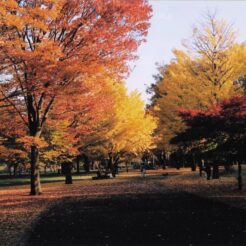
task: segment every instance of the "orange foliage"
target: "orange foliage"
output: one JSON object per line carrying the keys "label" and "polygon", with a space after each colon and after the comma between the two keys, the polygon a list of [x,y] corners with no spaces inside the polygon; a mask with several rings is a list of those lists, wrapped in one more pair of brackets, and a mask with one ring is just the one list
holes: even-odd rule
{"label": "orange foliage", "polygon": [[0,23],[2,27],[0,34],[0,48],[1,74],[10,75],[10,79],[0,87],[2,95],[18,112],[29,129],[31,135],[39,135],[47,118],[48,113],[57,99],[62,97],[63,93],[82,94],[84,89],[82,85],[89,77],[95,77],[103,71],[107,71],[108,74],[121,75],[127,71],[126,61],[135,58],[134,52],[146,34],[150,15],[150,8],[146,1],[140,0],[130,2],[108,1],[99,0],[95,1],[72,0],[18,1],[0,1]]}
{"label": "orange foliage", "polygon": [[[80,0],[25,0],[21,1],[13,0],[0,0],[0,73],[5,79],[0,85],[0,90],[2,101],[6,102],[19,116],[28,129],[29,136],[40,138],[50,112],[61,113],[59,105],[71,111],[74,107],[80,109],[75,111],[83,116],[84,110],[89,107],[94,110],[99,106],[93,95],[94,91],[98,89],[97,83],[101,83],[100,78],[101,74],[112,77],[122,77],[128,70],[127,61],[137,58],[135,52],[147,33],[151,9],[146,0],[122,1],[114,1],[94,0],[90,1]],[[39,176],[34,174],[37,165],[38,145],[33,143],[31,167],[33,177]],[[93,82],[95,88],[89,90],[84,84],[90,78]],[[83,96],[95,99],[84,102]],[[87,132],[84,127],[80,132]],[[31,182],[36,183],[33,178]],[[36,190],[31,193],[36,194]],[[92,119],[97,117],[88,117]]]}

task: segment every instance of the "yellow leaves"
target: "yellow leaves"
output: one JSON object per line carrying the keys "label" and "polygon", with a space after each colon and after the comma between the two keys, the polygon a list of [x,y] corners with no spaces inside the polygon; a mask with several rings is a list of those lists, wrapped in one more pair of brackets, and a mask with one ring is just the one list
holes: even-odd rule
{"label": "yellow leaves", "polygon": [[156,126],[156,122],[152,116],[146,115],[143,102],[140,98],[140,94],[136,91],[129,94],[124,83],[108,79],[106,85],[106,92],[111,95],[111,99],[112,101],[110,107],[104,109],[103,116],[94,129],[93,134],[84,137],[83,142],[82,149],[85,148],[87,154],[95,156],[103,156],[108,157],[108,153],[112,152],[115,153],[131,153],[137,154],[151,147],[153,143],[152,133]]}
{"label": "yellow leaves", "polygon": [[235,44],[229,52],[228,56],[230,56],[231,63],[235,65],[233,65],[234,69],[234,79],[238,79],[239,76],[244,76],[246,72],[246,45],[244,44]]}
{"label": "yellow leaves", "polygon": [[126,151],[131,152],[137,153],[142,151],[150,147],[152,140],[152,135],[153,131],[156,126],[154,119],[149,115],[146,116],[145,113],[143,101],[141,101],[139,93],[135,91],[128,95],[124,84],[118,83],[115,87],[114,107],[112,109],[110,117],[108,120],[110,123],[110,127],[106,134],[109,144],[114,152]]}
{"label": "yellow leaves", "polygon": [[227,23],[223,20],[217,20],[214,15],[208,15],[206,20],[207,21],[193,30],[193,38],[185,43],[191,45],[186,45],[184,50],[180,50],[174,49],[173,51],[175,58],[161,69],[159,68],[161,79],[157,81],[156,90],[156,94],[162,97],[156,96],[155,100],[151,106],[151,113],[155,116],[159,118],[157,131],[161,138],[161,146],[170,147],[169,140],[173,137],[185,127],[177,112],[178,108],[197,109],[205,109],[209,107],[213,104],[223,99],[233,96],[242,94],[242,89],[239,85],[235,85],[235,82],[238,78],[246,73],[246,48],[244,44],[240,45],[234,43],[235,39],[235,33]]}

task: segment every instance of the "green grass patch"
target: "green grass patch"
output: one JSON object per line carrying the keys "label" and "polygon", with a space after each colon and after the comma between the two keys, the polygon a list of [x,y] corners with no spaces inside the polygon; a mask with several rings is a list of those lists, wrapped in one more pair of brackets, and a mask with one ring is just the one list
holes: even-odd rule
{"label": "green grass patch", "polygon": [[[30,178],[26,177],[14,177],[12,178],[0,178],[0,187],[12,186],[23,185],[28,185],[30,182]],[[44,176],[42,177],[41,175],[41,183],[47,183],[54,182],[65,181],[65,177],[63,176]],[[91,179],[94,174],[92,173],[90,174],[78,175],[74,175],[73,178],[74,181],[79,180]]]}

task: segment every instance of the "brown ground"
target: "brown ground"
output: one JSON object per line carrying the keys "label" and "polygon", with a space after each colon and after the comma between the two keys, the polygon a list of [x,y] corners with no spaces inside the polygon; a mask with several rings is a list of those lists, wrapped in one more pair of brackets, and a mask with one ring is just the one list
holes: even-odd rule
{"label": "brown ground", "polygon": [[[4,188],[0,189],[0,245],[54,245],[58,244],[71,245],[67,242],[76,245],[112,245],[141,244],[145,243],[149,245],[167,243],[181,243],[197,245],[198,242],[211,245],[220,243],[230,245],[246,245],[246,229],[245,225],[246,217],[246,191],[236,192],[236,178],[222,178],[218,180],[207,181],[203,178],[199,178],[197,173],[192,173],[184,169],[175,173],[171,170],[148,171],[148,177],[141,179],[139,172],[127,174],[122,174],[114,180],[89,180],[77,181],[72,185],[65,185],[61,183],[43,184],[43,195],[31,198],[28,194],[29,190],[27,186]],[[162,172],[173,172],[167,176],[162,176]],[[164,228],[159,232],[152,228]],[[210,226],[215,222],[214,228]],[[120,227],[120,232],[116,229]],[[214,232],[215,228],[218,232]]]}

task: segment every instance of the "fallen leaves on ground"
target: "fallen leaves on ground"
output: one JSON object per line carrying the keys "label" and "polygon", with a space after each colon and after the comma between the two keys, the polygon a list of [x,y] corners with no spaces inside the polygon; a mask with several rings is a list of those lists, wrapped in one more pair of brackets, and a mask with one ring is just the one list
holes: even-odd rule
{"label": "fallen leaves on ground", "polygon": [[[75,181],[73,185],[66,185],[61,182],[43,184],[43,194],[39,196],[29,196],[29,186],[19,186],[0,189],[0,239],[1,245],[20,245],[25,242],[26,237],[32,226],[42,213],[60,201],[70,197],[76,197],[84,199],[88,199],[102,197],[107,197],[124,194],[149,194],[174,191],[174,192],[183,191],[210,198],[222,201],[231,205],[246,209],[246,194],[245,190],[240,192],[236,190],[237,185],[236,178],[230,177],[207,181],[204,177],[202,178],[198,177],[198,173],[191,172],[187,169],[176,170],[174,169],[168,169],[164,170],[148,170],[146,178],[141,178],[138,171],[120,174],[116,179],[102,180],[85,180]],[[169,173],[169,176],[162,176],[163,173]]]}

